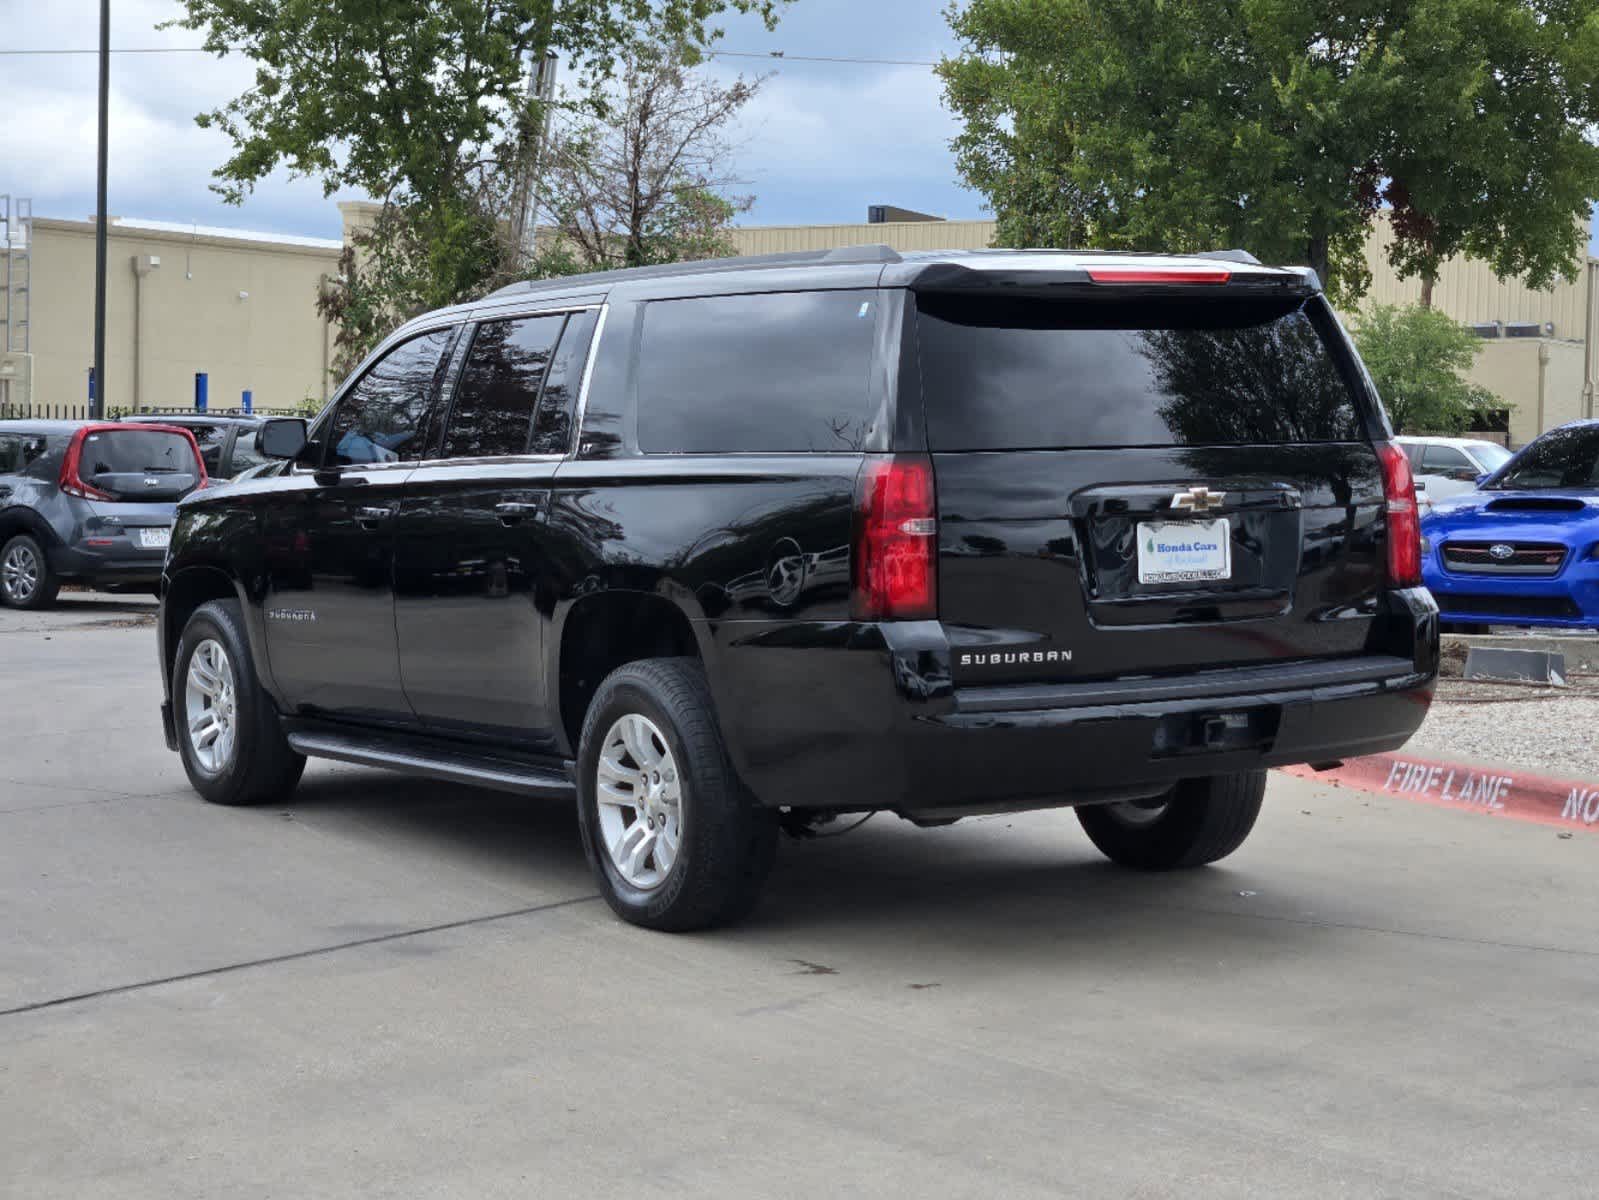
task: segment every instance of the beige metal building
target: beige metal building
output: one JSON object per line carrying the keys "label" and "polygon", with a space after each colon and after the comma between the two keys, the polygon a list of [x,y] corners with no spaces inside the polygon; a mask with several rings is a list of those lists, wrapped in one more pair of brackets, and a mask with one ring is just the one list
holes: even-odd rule
{"label": "beige metal building", "polygon": [[[251,389],[256,407],[291,408],[324,398],[335,382],[328,374],[334,331],[316,314],[315,299],[320,281],[337,270],[340,242],[118,220],[109,228],[108,400],[116,408],[185,406],[193,402],[195,371],[208,372],[211,408],[237,406],[242,390]],[[1595,301],[1599,259],[1588,258],[1579,277],[1541,292],[1498,279],[1481,263],[1459,260],[1446,263],[1434,291],[1434,305],[1483,333],[1483,346],[1472,376],[1506,401],[1512,443],[1520,444],[1553,425],[1593,412],[1595,363],[1589,351],[1599,333]],[[34,219],[27,251],[32,284],[27,303],[31,388],[27,360],[0,347],[0,388],[9,376],[11,401],[30,393],[38,404],[83,403],[92,353],[93,222],[87,222]],[[740,253],[757,254],[881,242],[902,250],[973,249],[990,245],[995,223],[927,218],[832,225],[747,227],[734,233]],[[1366,247],[1374,281],[1369,303],[1415,303],[1420,284],[1396,280],[1383,255],[1387,229],[1379,224]],[[348,201],[340,205],[345,237],[371,223],[377,205]],[[921,215],[889,208],[874,214],[917,218]],[[17,254],[17,233],[10,232],[12,254]]]}
{"label": "beige metal building", "polygon": [[[316,311],[317,289],[323,277],[336,272],[342,245],[338,241],[114,219],[108,228],[106,400],[111,409],[187,407],[194,403],[196,372],[206,373],[210,408],[237,408],[246,389],[258,408],[299,408],[328,394],[332,331]],[[24,247],[19,228],[10,239],[13,258],[27,254],[27,290],[10,296],[10,354],[0,341],[0,379],[11,378],[3,401],[53,407],[86,404],[92,359],[95,233],[94,222],[34,218]]]}

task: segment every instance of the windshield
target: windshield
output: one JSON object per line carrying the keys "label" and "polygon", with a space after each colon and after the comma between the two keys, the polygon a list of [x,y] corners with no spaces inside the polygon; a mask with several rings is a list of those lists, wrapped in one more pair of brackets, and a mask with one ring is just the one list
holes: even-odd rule
{"label": "windshield", "polygon": [[1486,472],[1496,471],[1508,463],[1514,454],[1506,448],[1493,442],[1472,442],[1469,447],[1473,455]]}
{"label": "windshield", "polygon": [[1506,471],[1490,485],[1497,490],[1526,490],[1593,487],[1599,484],[1599,425],[1588,425],[1554,430],[1541,436],[1522,451]]}

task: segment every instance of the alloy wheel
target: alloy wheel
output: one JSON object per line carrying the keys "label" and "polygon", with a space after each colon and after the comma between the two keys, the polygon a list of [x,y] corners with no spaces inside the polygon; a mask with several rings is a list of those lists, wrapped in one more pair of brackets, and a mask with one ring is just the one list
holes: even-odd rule
{"label": "alloy wheel", "polygon": [[647,716],[628,712],[613,723],[602,743],[596,771],[596,795],[601,839],[615,869],[629,885],[645,892],[660,886],[669,875],[681,847],[683,812],[681,785],[677,765],[663,733]]}
{"label": "alloy wheel", "polygon": [[40,566],[37,555],[30,545],[21,542],[11,548],[0,567],[0,584],[10,602],[20,606],[29,602],[39,586]]}
{"label": "alloy wheel", "polygon": [[233,668],[226,650],[217,640],[208,638],[198,644],[189,659],[184,688],[184,716],[188,738],[196,763],[208,774],[220,774],[231,764],[236,743],[237,725],[236,688]]}

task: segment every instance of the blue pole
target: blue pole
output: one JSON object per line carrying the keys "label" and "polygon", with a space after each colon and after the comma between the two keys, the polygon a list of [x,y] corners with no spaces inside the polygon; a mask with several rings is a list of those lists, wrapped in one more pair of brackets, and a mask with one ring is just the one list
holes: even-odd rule
{"label": "blue pole", "polygon": [[87,398],[91,405],[95,398],[96,389],[95,370],[92,366],[88,370],[88,389]]}
{"label": "blue pole", "polygon": [[208,387],[208,375],[204,372],[195,372],[195,411],[204,413],[207,409]]}
{"label": "blue pole", "polygon": [[242,411],[246,414],[252,413],[252,391],[246,388],[242,393]]}

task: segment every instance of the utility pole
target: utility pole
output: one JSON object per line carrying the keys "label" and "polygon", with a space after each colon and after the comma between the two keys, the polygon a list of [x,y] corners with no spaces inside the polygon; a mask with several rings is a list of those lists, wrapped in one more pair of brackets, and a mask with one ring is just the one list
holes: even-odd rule
{"label": "utility pole", "polygon": [[100,19],[98,125],[98,150],[94,340],[94,393],[90,402],[89,417],[103,420],[106,410],[105,334],[107,267],[107,204],[108,114],[110,51],[110,0],[100,0]]}
{"label": "utility pole", "polygon": [[532,133],[533,145],[525,154],[517,206],[517,232],[519,248],[524,260],[531,259],[536,252],[536,235],[538,196],[538,181],[546,149],[558,58],[553,52],[545,52],[537,58],[529,80],[529,109],[536,109]]}

